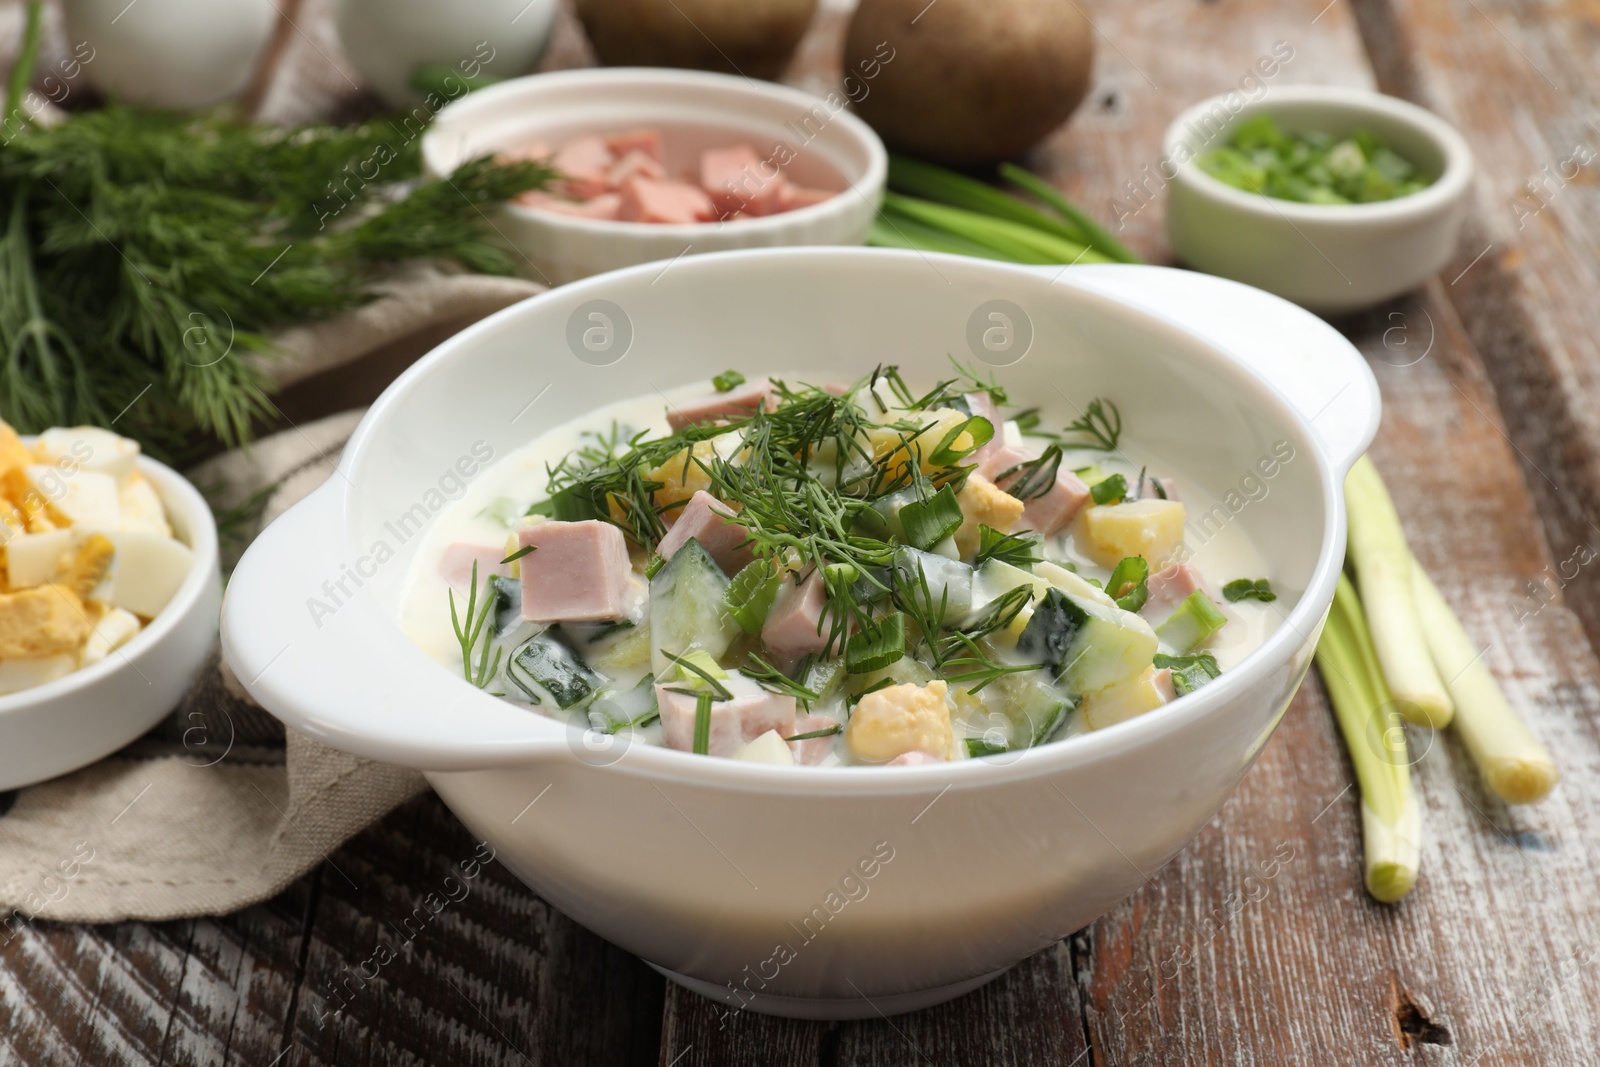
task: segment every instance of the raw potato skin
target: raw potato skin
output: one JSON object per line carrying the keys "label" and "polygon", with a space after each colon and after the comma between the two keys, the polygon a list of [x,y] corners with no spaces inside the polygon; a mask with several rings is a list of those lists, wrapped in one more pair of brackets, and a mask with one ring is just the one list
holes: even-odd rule
{"label": "raw potato skin", "polygon": [[612,66],[662,66],[698,69],[775,80],[787,65],[816,8],[816,0],[676,0],[672,4],[653,0],[575,0],[575,8],[600,62]]}
{"label": "raw potato skin", "polygon": [[873,69],[874,55],[883,42],[895,50],[855,108],[891,148],[948,166],[988,165],[1021,155],[1070,117],[1088,90],[1094,47],[1092,27],[1074,0],[941,0],[930,6],[926,0],[862,0],[850,24],[844,54],[846,73]]}

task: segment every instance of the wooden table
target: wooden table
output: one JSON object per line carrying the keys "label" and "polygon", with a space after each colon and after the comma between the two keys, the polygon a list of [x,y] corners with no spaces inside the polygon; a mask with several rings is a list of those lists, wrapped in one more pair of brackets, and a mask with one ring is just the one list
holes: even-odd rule
{"label": "wooden table", "polygon": [[[1397,496],[1411,538],[1510,694],[1561,762],[1566,781],[1546,804],[1510,811],[1485,794],[1455,738],[1413,735],[1427,836],[1420,887],[1398,907],[1373,904],[1359,884],[1360,829],[1350,770],[1317,680],[1309,680],[1260,760],[1222,811],[1182,854],[1112,912],[958,1003],[890,1020],[815,1025],[745,1015],[721,1030],[713,1006],[571,923],[497,867],[365,987],[349,977],[386,929],[473,849],[467,832],[430,796],[392,813],[274,900],[227,917],[95,927],[37,925],[0,952],[0,1061],[27,1064],[821,1064],[1593,1064],[1600,1056],[1600,868],[1588,847],[1600,833],[1600,661],[1600,566],[1575,567],[1600,530],[1600,310],[1600,195],[1598,191],[1600,3],[1536,4],[1521,0],[1085,0],[1099,36],[1095,88],[1077,117],[1030,161],[1100,218],[1124,218],[1128,243],[1153,261],[1166,261],[1157,161],[1160,130],[1184,104],[1234,86],[1280,40],[1294,53],[1268,86],[1307,82],[1373,86],[1426,104],[1460,127],[1479,156],[1476,204],[1456,259],[1423,291],[1339,324],[1372,361],[1388,405],[1374,454]],[[368,111],[315,0],[302,11],[264,104],[266,115],[286,119]],[[788,80],[825,89],[836,79],[843,14],[821,14]],[[591,61],[578,29],[564,18],[547,67]]]}

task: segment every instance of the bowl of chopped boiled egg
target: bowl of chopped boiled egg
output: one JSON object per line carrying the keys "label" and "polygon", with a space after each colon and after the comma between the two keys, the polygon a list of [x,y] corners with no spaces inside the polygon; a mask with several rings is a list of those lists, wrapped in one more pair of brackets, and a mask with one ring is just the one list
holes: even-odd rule
{"label": "bowl of chopped boiled egg", "polygon": [[871,128],[848,111],[842,94],[819,97],[782,85],[714,73],[644,68],[607,68],[542,74],[513,79],[471,94],[443,109],[421,143],[426,172],[445,178],[463,163],[485,155],[547,163],[558,175],[544,190],[531,191],[498,211],[495,227],[515,248],[533,279],[555,285],[630,265],[713,251],[770,246],[863,244],[882,199],[887,175],[887,151]]}
{"label": "bowl of chopped boiled egg", "polygon": [[141,455],[137,442],[96,427],[53,428],[26,439],[0,421],[0,641],[0,790],[38,782],[95,761],[141,735],[170,710],[210,654],[221,600],[215,525],[208,507],[193,486],[167,467]]}

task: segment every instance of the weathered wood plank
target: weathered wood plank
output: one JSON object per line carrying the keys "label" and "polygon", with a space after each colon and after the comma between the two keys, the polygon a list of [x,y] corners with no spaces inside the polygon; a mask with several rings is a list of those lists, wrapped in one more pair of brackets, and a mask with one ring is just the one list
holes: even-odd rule
{"label": "weathered wood plank", "polygon": [[297,1065],[582,1063],[601,1066],[655,1063],[659,1046],[663,982],[642,963],[580,928],[527,890],[476,842],[435,797],[429,795],[413,801],[348,843],[331,857],[310,937],[305,975],[291,1027]]}
{"label": "weathered wood plank", "polygon": [[309,878],[268,903],[227,917],[158,924],[127,923],[104,926],[29,924],[0,953],[0,1061],[33,1065],[199,1063],[216,1065],[269,1063],[279,1052],[288,1003],[298,978],[298,949],[311,895]]}
{"label": "weathered wood plank", "polygon": [[[1513,814],[1487,803],[1466,760],[1447,735],[1433,743],[1417,772],[1429,835],[1423,886],[1398,909],[1368,901],[1359,883],[1359,824],[1347,765],[1319,688],[1308,685],[1255,770],[1212,827],[1140,893],[1078,937],[1096,1057],[1110,1063],[1177,1062],[1240,1063],[1319,1062],[1335,1047],[1364,1063],[1425,1061],[1579,1063],[1600,1027],[1589,1010],[1595,974],[1572,963],[1562,983],[1538,983],[1559,961],[1593,959],[1593,871],[1576,842],[1594,807],[1596,660],[1560,599],[1520,627],[1530,583],[1555,572],[1574,542],[1557,539],[1549,553],[1511,445],[1493,425],[1496,409],[1477,355],[1445,299],[1446,281],[1347,325],[1380,373],[1389,414],[1374,453],[1390,478],[1418,549],[1475,633],[1491,643],[1488,660],[1563,763],[1569,780],[1547,805]],[[1223,75],[1279,39],[1296,49],[1275,82],[1307,81],[1370,84],[1349,10],[1342,5],[1281,8],[1226,2],[1212,6],[1097,4],[1090,9],[1106,43],[1089,109],[1039,151],[1035,163],[1071,195],[1109,219],[1123,217],[1128,243],[1153,258],[1165,258],[1160,187],[1145,178],[1169,115],[1199,97],[1233,87]],[[1507,420],[1537,423],[1545,414],[1532,388]],[[1566,1032],[1526,1022],[1532,1003],[1575,1024]],[[1438,52],[1453,51],[1453,37],[1437,31],[1429,38]],[[1476,72],[1481,94],[1499,96],[1498,84]]]}
{"label": "weathered wood plank", "polygon": [[[1600,315],[1592,298],[1600,279],[1600,89],[1595,80],[1595,27],[1600,14],[1593,3],[1548,5],[1509,0],[1353,0],[1382,88],[1431,107],[1463,130],[1479,163],[1475,202],[1456,260],[1443,272],[1447,296],[1479,352],[1500,399],[1505,421],[1560,564],[1578,546],[1600,551],[1600,411],[1592,402],[1600,388]],[[1586,565],[1536,580],[1533,595],[1567,586],[1567,601],[1582,620],[1592,641],[1600,638],[1600,568]]]}
{"label": "weathered wood plank", "polygon": [[[710,1003],[674,987],[551,911],[493,864],[412,938],[394,932],[474,844],[434,799],[418,800],[335,854],[330,865],[267,905],[218,920],[95,928],[33,926],[0,952],[0,1057],[30,1063],[270,1063],[293,1035],[286,1063],[858,1063],[874,1062],[1144,1063],[1587,1063],[1600,1036],[1596,870],[1581,846],[1598,807],[1597,667],[1573,612],[1600,634],[1593,567],[1568,580],[1560,564],[1594,535],[1596,418],[1581,399],[1593,394],[1595,185],[1586,171],[1480,262],[1471,257],[1512,224],[1494,217],[1593,111],[1592,57],[1582,49],[1592,10],[1452,0],[1289,6],[1236,2],[1102,0],[1088,6],[1102,36],[1096,85],[1082,114],[1037,153],[1034,163],[1150,258],[1165,258],[1159,186],[1150,182],[1165,122],[1191,99],[1230,88],[1280,39],[1296,50],[1275,81],[1370,82],[1349,18],[1357,15],[1381,85],[1428,101],[1467,130],[1490,182],[1457,266],[1464,277],[1345,325],[1375,361],[1390,408],[1377,451],[1418,547],[1508,689],[1561,760],[1568,780],[1547,805],[1511,812],[1488,802],[1448,736],[1430,745],[1417,770],[1430,835],[1421,887],[1398,909],[1373,905],[1359,888],[1359,824],[1339,741],[1315,684],[1307,687],[1245,785],[1196,843],[1135,896],[1082,934],[1035,957],[995,984],[946,1008],[892,1020],[822,1026],[742,1016],[724,1032]],[[373,106],[341,80],[340,65],[302,41],[294,69],[267,104],[282,119]],[[822,15],[788,80],[824,89],[843,17]],[[565,16],[546,68],[589,62],[581,35]],[[349,978],[387,935],[409,945],[360,984]],[[330,44],[325,7],[312,0],[301,20],[314,42]]]}

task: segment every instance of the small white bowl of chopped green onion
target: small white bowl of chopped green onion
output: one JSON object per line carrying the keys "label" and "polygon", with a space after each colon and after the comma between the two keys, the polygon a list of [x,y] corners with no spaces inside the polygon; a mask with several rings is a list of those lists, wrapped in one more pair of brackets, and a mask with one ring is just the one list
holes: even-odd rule
{"label": "small white bowl of chopped green onion", "polygon": [[1164,136],[1163,177],[1168,178],[1167,227],[1172,248],[1184,263],[1197,269],[1257,286],[1325,315],[1361,310],[1415,289],[1437,273],[1454,252],[1475,165],[1464,139],[1442,119],[1415,105],[1383,94],[1346,88],[1303,86],[1276,88],[1254,102],[1232,93],[1205,100],[1181,113]]}

